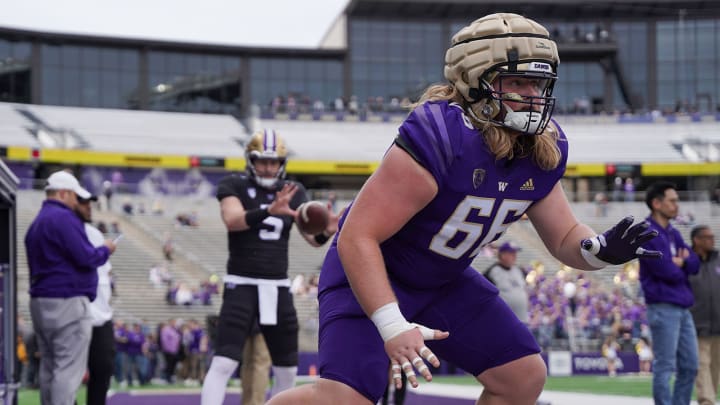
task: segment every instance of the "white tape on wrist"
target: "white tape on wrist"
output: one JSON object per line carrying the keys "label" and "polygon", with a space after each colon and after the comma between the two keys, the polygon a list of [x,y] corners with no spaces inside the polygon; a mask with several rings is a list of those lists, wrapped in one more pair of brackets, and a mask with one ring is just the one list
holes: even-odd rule
{"label": "white tape on wrist", "polygon": [[[591,266],[597,269],[601,269],[611,264],[597,258],[596,254],[600,251],[601,243],[598,239],[598,237],[594,237],[589,239],[593,244],[592,248],[589,250],[584,249],[580,247],[581,253],[585,261]],[[599,236],[602,237],[602,235]]]}
{"label": "white tape on wrist", "polygon": [[397,302],[391,302],[379,308],[371,315],[371,319],[385,342],[406,331],[410,330],[415,326],[407,321],[402,314],[400,310]]}

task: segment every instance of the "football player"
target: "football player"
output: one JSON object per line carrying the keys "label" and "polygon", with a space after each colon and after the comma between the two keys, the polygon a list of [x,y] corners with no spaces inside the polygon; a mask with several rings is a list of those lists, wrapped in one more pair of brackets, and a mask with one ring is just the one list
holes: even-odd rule
{"label": "football player", "polygon": [[475,376],[484,388],[477,404],[535,404],[545,382],[546,368],[534,337],[498,295],[498,290],[470,265],[482,247],[500,237],[511,224],[527,214],[549,251],[564,263],[579,269],[594,270],[643,256],[658,255],[638,248],[643,242],[655,236],[643,222],[632,226],[631,216],[600,236],[575,218],[560,183],[566,166],[568,146],[565,134],[551,117],[554,104],[552,93],[559,62],[556,44],[550,39],[546,29],[534,21],[515,14],[493,14],[474,21],[455,35],[446,54],[444,72],[449,84],[430,86],[401,126],[397,138],[342,219],[339,232],[329,250],[321,271],[319,301],[320,306],[319,381],[285,392],[271,400],[270,404],[374,404],[387,386],[386,372],[389,363],[396,386],[404,373],[412,386],[417,387],[419,375],[431,381],[430,365],[437,367],[441,357]]}
{"label": "football player", "polygon": [[[284,179],[287,160],[287,148],[283,139],[271,129],[254,133],[246,147],[246,174],[224,177],[218,184],[217,197],[220,203],[221,215],[228,231],[229,256],[224,284],[223,302],[220,313],[216,350],[202,388],[202,405],[218,405],[223,402],[226,384],[242,359],[243,347],[254,324],[258,321],[272,359],[274,377],[273,394],[294,386],[298,359],[298,320],[289,289],[288,268],[288,240],[298,206],[307,200],[306,192],[302,184]],[[338,229],[338,216],[331,212],[329,223],[324,231],[316,235],[302,235],[313,246],[322,246]]]}

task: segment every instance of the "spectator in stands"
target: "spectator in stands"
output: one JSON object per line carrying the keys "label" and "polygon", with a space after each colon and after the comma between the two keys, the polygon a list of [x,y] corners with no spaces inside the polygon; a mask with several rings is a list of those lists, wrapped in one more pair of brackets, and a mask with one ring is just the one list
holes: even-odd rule
{"label": "spectator in stands", "polygon": [[[698,354],[696,333],[692,316],[689,310],[694,301],[688,278],[691,274],[697,274],[700,264],[697,256],[684,241],[679,231],[672,226],[670,222],[678,213],[679,199],[675,186],[667,182],[661,181],[653,184],[647,189],[645,201],[651,213],[646,219],[651,229],[657,231],[661,236],[643,244],[642,248],[662,252],[663,258],[650,260],[640,257],[640,281],[647,305],[647,314],[652,336],[652,350],[654,354],[653,371],[653,395],[656,405],[689,404],[698,367]],[[674,389],[670,390],[670,380],[674,371],[676,373]]]}
{"label": "spectator in stands", "polygon": [[177,214],[176,219],[176,226],[185,226],[196,227],[199,225],[196,212],[193,212],[189,214],[181,213]]}
{"label": "spectator in stands", "polygon": [[122,205],[122,210],[125,215],[133,215],[134,213],[134,208],[132,202],[129,198],[125,198]]}
{"label": "spectator in stands", "polygon": [[164,235],[162,247],[162,252],[165,258],[169,262],[173,262],[174,245],[173,241],[172,236],[168,231]]}
{"label": "spectator in stands", "polygon": [[116,287],[116,278],[111,269],[108,273],[109,282],[110,282],[111,293],[113,297],[117,296]]}
{"label": "spectator in stands", "polygon": [[498,249],[497,262],[492,265],[483,273],[488,280],[498,288],[500,296],[508,305],[521,322],[528,324],[528,293],[526,290],[525,272],[517,265],[517,254],[521,249],[512,242],[508,241],[500,245]]}
{"label": "spectator in stands", "polygon": [[175,381],[175,371],[178,361],[179,354],[181,350],[182,337],[179,331],[176,327],[177,321],[172,317],[162,328],[160,333],[160,349],[165,360],[165,369],[163,375],[167,383],[170,384]]}
{"label": "spectator in stands", "polygon": [[207,351],[207,344],[203,342],[208,338],[197,320],[192,319],[188,322],[189,326],[188,330],[189,334],[189,342],[187,346],[188,364],[188,370],[187,377],[190,385],[196,385],[204,379],[205,373],[205,366]]}
{"label": "spectator in stands", "polygon": [[360,106],[359,108],[359,103],[357,97],[358,96],[352,95],[348,104],[347,107],[348,112],[352,115],[357,115],[359,112]]}
{"label": "spectator in stands", "polygon": [[476,404],[531,404],[540,396],[547,372],[539,347],[526,327],[499,297],[496,289],[470,265],[482,246],[499,237],[526,212],[552,255],[575,268],[594,270],[655,253],[637,251],[638,245],[655,236],[628,217],[601,236],[575,218],[560,183],[567,158],[567,143],[563,132],[551,118],[552,92],[558,60],[557,47],[540,24],[516,14],[498,13],[474,21],[454,35],[443,70],[450,83],[429,86],[416,107],[404,121],[393,143],[344,216],[342,229],[327,254],[321,273],[319,298],[321,335],[319,353],[321,378],[313,384],[301,386],[270,400],[270,404],[349,403],[375,403],[386,388],[388,358],[393,372],[393,381],[399,388],[403,371],[412,387],[418,387],[416,371],[429,381],[431,374],[428,364],[439,367],[437,355],[473,374],[485,389]]}
{"label": "spectator in stands", "polygon": [[147,380],[152,383],[156,382],[152,380],[156,377],[159,367],[160,357],[159,350],[159,346],[156,333],[152,332],[147,334],[146,346],[145,349],[147,360]]}
{"label": "spectator in stands", "polygon": [[89,199],[92,195],[81,186],[73,175],[65,171],[58,171],[49,176],[46,188],[46,198],[37,216],[30,226],[25,237],[25,243],[30,274],[30,309],[34,331],[37,335],[40,353],[40,394],[42,403],[72,404],[86,370],[92,329],[92,321],[89,305],[96,298],[98,278],[97,268],[106,263],[115,248],[115,244],[110,240],[105,241],[101,247],[94,247],[88,239],[83,223],[74,211],[78,204],[78,198]]}
{"label": "spectator in stands", "polygon": [[621,177],[617,175],[614,179],[613,183],[612,196],[612,200],[616,202],[622,201],[623,181]]}
{"label": "spectator in stands", "polygon": [[103,192],[102,190],[103,195],[105,198],[105,209],[109,211],[111,210],[111,201],[113,194],[113,186],[111,182],[107,180],[103,182],[102,187]]}
{"label": "spectator in stands", "polygon": [[108,233],[108,229],[107,226],[104,221],[98,221],[97,225],[97,229],[103,234],[107,234]]}
{"label": "spectator in stands", "polygon": [[697,398],[699,405],[711,405],[715,403],[720,382],[720,293],[720,273],[720,258],[715,247],[715,237],[711,228],[706,225],[698,225],[691,230],[691,241],[692,249],[700,259],[700,271],[695,275],[690,276],[690,283],[695,301],[694,305],[691,310],[698,338],[699,367],[696,380]]}
{"label": "spectator in stands", "polygon": [[327,198],[328,202],[330,205],[331,209],[335,212],[337,211],[337,195],[334,191],[330,191]]}
{"label": "spectator in stands", "polygon": [[162,215],[164,212],[164,203],[162,199],[158,197],[153,200],[151,206],[151,213],[154,215]]}
{"label": "spectator in stands", "polygon": [[301,273],[296,275],[293,279],[290,287],[290,291],[293,295],[302,296],[306,295],[307,290],[305,276]]}
{"label": "spectator in stands", "polygon": [[[284,140],[272,130],[262,130],[254,133],[246,147],[246,174],[239,176],[232,175],[224,178],[218,183],[217,194],[222,219],[228,231],[229,255],[223,300],[220,317],[216,350],[203,385],[202,405],[217,405],[222,404],[227,383],[242,359],[242,352],[250,330],[255,322],[259,324],[272,356],[274,381],[272,395],[294,386],[298,361],[298,323],[296,311],[289,291],[288,266],[288,244],[290,231],[297,213],[294,209],[308,200],[304,187],[299,183],[284,180],[288,152]],[[311,246],[320,247],[337,231],[338,216],[331,211],[327,227],[317,235],[301,234]]]}
{"label": "spectator in stands", "polygon": [[635,188],[634,181],[632,177],[629,177],[625,179],[625,180],[623,188],[626,202],[631,202],[635,201]]}
{"label": "spectator in stands", "polygon": [[177,289],[175,293],[175,304],[180,305],[192,305],[194,300],[193,292],[191,288],[185,282],[181,282],[177,284]]}
{"label": "spectator in stands", "polygon": [[166,265],[163,263],[159,263],[154,265],[150,268],[149,275],[149,279],[152,284],[155,288],[168,287],[172,281],[172,277],[169,272]]}
{"label": "spectator in stands", "polygon": [[34,355],[37,351],[37,345],[32,326],[28,324],[22,316],[18,314],[17,319],[17,332],[25,347],[26,357],[26,361],[23,362],[21,371],[19,374],[22,387],[27,388],[37,388],[36,380],[37,374],[38,358]]}
{"label": "spectator in stands", "polygon": [[122,389],[127,387],[126,373],[127,363],[127,352],[128,334],[129,332],[126,325],[121,319],[115,322],[113,335],[115,347],[115,362],[114,373],[116,381]]}
{"label": "spectator in stands", "polygon": [[[109,260],[97,268],[98,280],[96,299],[90,303],[90,312],[93,324],[88,358],[87,403],[92,404],[104,405],[114,371],[115,349],[114,335],[112,318],[113,312],[110,302],[112,294],[109,275],[112,266]],[[98,200],[97,196],[92,196],[88,199],[79,198],[76,212],[83,222],[88,239],[95,247],[103,246],[105,242],[102,232],[92,225],[92,203]]]}
{"label": "spectator in stands", "polygon": [[594,199],[596,206],[596,217],[606,217],[608,212],[608,202],[607,195],[603,192],[599,192],[595,195]]}
{"label": "spectator in stands", "polygon": [[[127,331],[126,356],[126,365],[125,369],[127,381],[131,386],[143,385],[147,382],[145,372],[145,336],[141,329],[141,325],[138,323],[134,323],[131,329]],[[133,379],[133,374],[135,374],[136,379]]]}

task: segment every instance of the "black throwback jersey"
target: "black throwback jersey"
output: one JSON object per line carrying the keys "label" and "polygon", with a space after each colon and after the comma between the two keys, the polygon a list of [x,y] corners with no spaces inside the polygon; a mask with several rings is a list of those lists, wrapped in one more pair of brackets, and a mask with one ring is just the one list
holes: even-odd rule
{"label": "black throwback jersey", "polygon": [[[229,258],[227,264],[227,274],[248,277],[266,279],[283,279],[288,277],[288,247],[290,230],[294,222],[292,216],[267,216],[259,226],[242,231],[228,231],[228,240]],[[237,197],[241,202],[245,210],[249,210],[268,207],[275,198],[275,192],[285,184],[292,183],[296,184],[298,188],[289,205],[293,210],[308,200],[305,188],[302,184],[286,180],[279,180],[273,189],[264,188],[258,185],[245,174],[225,176],[218,184],[216,196],[218,201],[231,196]]]}

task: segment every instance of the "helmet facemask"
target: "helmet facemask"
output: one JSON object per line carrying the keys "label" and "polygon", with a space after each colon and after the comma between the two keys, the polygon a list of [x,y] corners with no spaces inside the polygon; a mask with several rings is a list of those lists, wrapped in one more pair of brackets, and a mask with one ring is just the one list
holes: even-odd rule
{"label": "helmet facemask", "polygon": [[[287,160],[287,149],[283,139],[272,130],[266,130],[255,133],[252,137],[246,148],[246,168],[251,178],[260,186],[266,188],[273,188],[277,182],[285,177]],[[272,178],[262,177],[258,174],[256,164],[258,160],[268,160],[280,162],[278,170]]]}
{"label": "helmet facemask", "polygon": [[537,71],[531,70],[519,70],[511,71],[505,66],[498,66],[488,71],[479,81],[477,92],[481,97],[476,103],[470,103],[470,109],[478,121],[487,121],[495,125],[505,127],[525,134],[534,135],[542,134],[549,122],[555,105],[555,99],[552,95],[555,82],[557,78],[549,64],[541,61],[536,61],[522,64],[526,66],[534,66]]}

